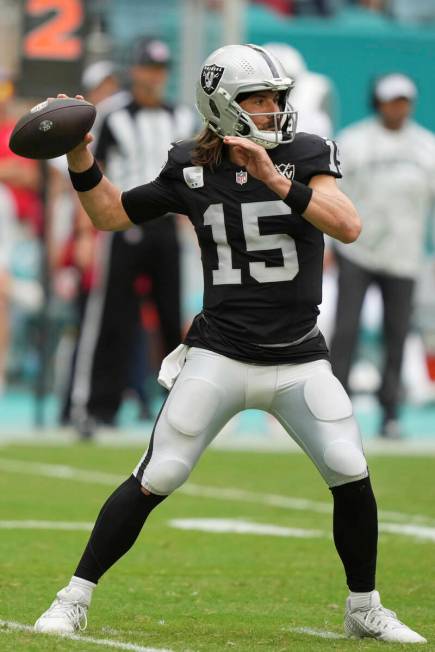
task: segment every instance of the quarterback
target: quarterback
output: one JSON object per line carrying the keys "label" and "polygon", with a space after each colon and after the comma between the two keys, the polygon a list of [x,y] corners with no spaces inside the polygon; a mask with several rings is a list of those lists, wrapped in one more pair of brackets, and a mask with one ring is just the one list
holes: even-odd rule
{"label": "quarterback", "polygon": [[339,190],[335,180],[341,176],[335,142],[295,130],[297,117],[289,101],[293,83],[275,57],[256,45],[232,45],[220,48],[205,60],[197,85],[197,107],[205,122],[204,129],[195,140],[175,143],[159,176],[152,182],[121,193],[102,175],[88,147],[90,136],[67,155],[71,179],[82,204],[97,229],[118,230],[146,222],[168,212],[187,214],[195,229],[201,250],[204,278],[204,302],[183,343],[164,360],[159,379],[170,391],[155,424],[149,447],[129,478],[111,495],[101,509],[87,545],[69,584],[58,592],[53,603],[34,625],[38,632],[70,633],[85,627],[92,594],[101,576],[132,547],[151,511],[185,482],[204,450],[233,415],[246,408],[262,409],[274,415],[311,459],[331,491],[334,504],[333,539],[343,565],[349,592],[345,608],[344,628],[348,636],[400,643],[426,643],[424,638],[399,621],[394,612],[383,608],[375,583],[377,544],[377,509],[359,432],[348,396],[331,371],[326,344],[316,324],[321,292],[324,233],[346,244],[354,241],[360,233],[360,219],[350,200]]}

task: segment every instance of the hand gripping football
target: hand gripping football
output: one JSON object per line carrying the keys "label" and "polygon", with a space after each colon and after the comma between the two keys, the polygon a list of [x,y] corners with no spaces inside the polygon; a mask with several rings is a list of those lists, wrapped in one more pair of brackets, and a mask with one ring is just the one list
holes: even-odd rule
{"label": "hand gripping football", "polygon": [[51,159],[67,153],[79,144],[91,128],[95,120],[96,112],[94,105],[82,100],[71,98],[58,98],[40,103],[34,107],[17,122],[10,138],[9,147],[15,153],[26,158],[37,159]]}

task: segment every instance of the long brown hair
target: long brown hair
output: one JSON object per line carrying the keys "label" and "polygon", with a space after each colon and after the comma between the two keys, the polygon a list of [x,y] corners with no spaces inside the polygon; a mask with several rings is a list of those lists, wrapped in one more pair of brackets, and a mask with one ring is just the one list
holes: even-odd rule
{"label": "long brown hair", "polygon": [[192,152],[192,162],[197,165],[207,166],[211,168],[220,164],[222,157],[223,143],[222,139],[208,128],[206,126],[199,134],[196,139],[196,144]]}

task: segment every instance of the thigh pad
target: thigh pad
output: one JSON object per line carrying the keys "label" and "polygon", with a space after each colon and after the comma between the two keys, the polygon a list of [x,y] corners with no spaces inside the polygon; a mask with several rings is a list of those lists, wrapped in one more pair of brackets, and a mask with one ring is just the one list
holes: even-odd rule
{"label": "thigh pad", "polygon": [[304,386],[304,398],[307,406],[313,416],[317,419],[323,421],[335,421],[351,417],[353,412],[351,402],[345,390],[337,378],[331,373],[322,371],[314,376],[310,377],[306,382]]}
{"label": "thigh pad", "polygon": [[208,381],[201,378],[188,378],[182,380],[179,384],[174,386],[173,394],[170,396],[167,415],[168,422],[176,430],[187,436],[197,436],[206,430],[212,423],[221,403],[221,392],[218,386]]}

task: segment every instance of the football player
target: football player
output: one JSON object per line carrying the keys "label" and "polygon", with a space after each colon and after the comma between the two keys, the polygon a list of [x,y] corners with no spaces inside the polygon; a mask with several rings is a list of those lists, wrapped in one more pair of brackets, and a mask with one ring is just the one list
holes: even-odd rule
{"label": "football player", "polygon": [[333,535],[350,591],[345,610],[345,632],[350,636],[402,643],[422,643],[426,640],[398,620],[393,612],[383,608],[375,584],[377,541],[377,510],[360,436],[348,396],[331,371],[326,344],[316,324],[322,284],[323,233],[343,242],[353,242],[360,233],[360,219],[350,200],[338,188],[335,180],[341,176],[335,143],[316,136],[295,132],[296,116],[288,100],[293,84],[276,58],[256,45],[230,45],[213,52],[203,65],[197,88],[197,106],[206,126],[195,140],[176,143],[170,151],[167,163],[155,181],[121,193],[102,175],[88,148],[89,138],[68,154],[71,179],[82,204],[97,228],[108,230],[124,229],[170,212],[187,214],[195,227],[201,249],[204,274],[204,308],[194,320],[184,342],[163,363],[159,380],[171,390],[155,423],[149,447],[131,475],[105,502],[70,583],[58,593],[52,605],[35,623],[36,631],[68,633],[84,627],[92,593],[102,575],[133,545],[151,511],[186,481],[198,458],[232,416],[248,407],[271,412],[313,461],[332,493],[334,504]]}

